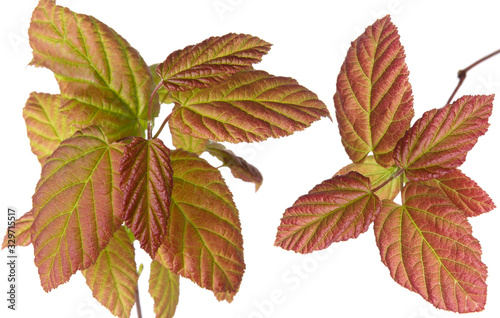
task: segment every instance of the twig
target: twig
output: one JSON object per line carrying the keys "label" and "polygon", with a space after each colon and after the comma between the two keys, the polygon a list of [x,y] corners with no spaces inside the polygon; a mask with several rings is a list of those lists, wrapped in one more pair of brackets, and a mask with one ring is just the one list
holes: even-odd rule
{"label": "twig", "polygon": [[150,139],[152,138],[152,102],[156,93],[157,93],[159,89],[163,86],[163,82],[161,80],[155,88],[150,97],[149,103],[148,106],[148,115],[147,134],[147,138]]}
{"label": "twig", "polygon": [[466,77],[466,73],[471,69],[486,60],[490,58],[499,53],[500,53],[500,49],[482,58],[470,65],[466,68],[458,71],[458,75],[459,81],[455,89],[450,97],[447,102],[446,105],[450,104],[452,100],[456,93],[463,83]]}

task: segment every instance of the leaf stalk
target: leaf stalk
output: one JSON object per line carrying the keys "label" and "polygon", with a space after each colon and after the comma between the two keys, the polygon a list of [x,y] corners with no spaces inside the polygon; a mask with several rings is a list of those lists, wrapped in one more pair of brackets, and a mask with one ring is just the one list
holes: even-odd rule
{"label": "leaf stalk", "polygon": [[163,83],[164,82],[160,81],[151,94],[148,106],[148,117],[147,132],[147,136],[148,140],[152,138],[152,106],[153,100],[155,95],[158,91],[163,85]]}

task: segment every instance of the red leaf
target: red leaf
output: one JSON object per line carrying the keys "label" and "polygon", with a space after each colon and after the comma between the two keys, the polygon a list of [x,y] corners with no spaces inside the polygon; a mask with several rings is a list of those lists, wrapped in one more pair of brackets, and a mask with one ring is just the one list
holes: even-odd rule
{"label": "red leaf", "polygon": [[353,42],[350,47],[337,79],[337,91],[334,96],[336,113],[343,144],[347,153],[353,162],[361,162],[369,152],[373,151],[377,163],[385,167],[393,164],[392,154],[397,142],[409,127],[414,113],[412,91],[408,78],[409,73],[406,66],[404,49],[400,42],[397,29],[391,21],[388,15],[367,28],[364,33]]}
{"label": "red leaf", "polygon": [[486,300],[487,287],[485,282],[488,270],[481,260],[481,248],[479,243],[472,235],[472,230],[464,213],[456,208],[438,189],[409,182],[402,192],[403,207],[385,199],[381,212],[375,220],[374,230],[382,261],[389,269],[394,280],[404,287],[419,294],[438,308],[463,313],[483,310]]}
{"label": "red leaf", "polygon": [[172,92],[170,96],[177,101],[168,124],[184,133],[198,138],[219,141],[227,141],[231,143],[261,141],[271,137],[276,138],[290,135],[308,127],[323,116],[329,116],[326,105],[318,99],[316,95],[290,78],[273,76],[263,71],[250,70],[237,73],[224,82],[205,89],[200,89],[187,93]]}
{"label": "red leaf", "polygon": [[198,44],[189,46],[181,50],[176,51],[170,54],[164,62],[159,64],[156,69],[156,73],[162,78],[164,86],[169,90],[174,91],[182,91],[191,90],[197,88],[205,88],[225,80],[238,71],[245,69],[253,64],[261,61],[261,57],[270,50],[271,44],[251,35],[230,33],[221,37],[211,37]]}
{"label": "red leaf", "polygon": [[[30,211],[26,213],[15,221],[15,225],[12,229],[15,233],[15,246],[27,246],[31,244],[31,228],[33,221],[33,213],[31,209]],[[13,245],[9,241],[9,229],[8,229],[3,241],[2,245],[2,249],[6,248],[9,245]]]}
{"label": "red leaf", "polygon": [[465,161],[467,153],[476,143],[479,137],[487,131],[489,125],[488,120],[492,110],[493,95],[485,96],[479,95],[477,96],[463,96],[451,104],[439,109],[435,109],[425,112],[422,117],[418,120],[398,143],[394,153],[394,157],[397,165],[406,170],[406,175],[409,180],[427,180],[440,177],[450,172],[461,165]]}
{"label": "red leaf", "polygon": [[119,188],[119,162],[122,156],[122,146],[118,144],[109,144],[101,129],[94,126],[76,132],[72,137],[64,140],[42,166],[41,179],[33,197],[33,209],[34,219],[32,227],[32,237],[35,255],[35,260],[44,290],[48,291],[67,281],[78,270],[85,269],[95,263],[100,251],[106,247],[114,232],[122,222],[116,215],[122,210],[122,194]]}
{"label": "red leaf", "polygon": [[300,253],[308,253],[326,248],[334,242],[344,241],[358,236],[362,233],[366,232],[373,221],[380,208],[380,200],[371,193],[370,180],[355,171],[351,171],[346,175],[335,176],[314,187],[307,195],[302,196],[289,208],[285,212],[278,230],[275,246],[279,246],[287,250],[293,250]]}
{"label": "red leaf", "polygon": [[444,195],[445,195],[460,209],[465,212],[468,217],[476,216],[493,210],[495,206],[492,200],[486,192],[474,181],[464,174],[457,168],[450,173],[436,179],[422,182],[424,184],[436,187],[442,190]]}
{"label": "red leaf", "polygon": [[171,155],[174,184],[172,195],[171,213],[168,225],[168,235],[164,243],[159,249],[155,259],[159,261],[174,273],[190,279],[201,287],[209,289],[215,293],[224,292],[236,292],[240,286],[245,267],[243,259],[243,241],[238,213],[231,194],[218,170],[194,154],[179,150],[175,150]]}
{"label": "red leaf", "polygon": [[167,232],[167,222],[169,215],[170,198],[172,189],[172,170],[169,157],[170,152],[160,139],[146,140],[137,136],[126,148],[120,167],[121,178],[120,185],[123,192],[124,205],[122,218],[135,236],[140,242],[143,249],[153,258],[157,250],[162,243]]}

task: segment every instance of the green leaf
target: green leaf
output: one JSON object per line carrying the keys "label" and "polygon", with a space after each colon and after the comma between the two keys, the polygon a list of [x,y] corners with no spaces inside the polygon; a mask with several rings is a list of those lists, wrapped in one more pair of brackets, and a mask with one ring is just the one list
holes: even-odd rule
{"label": "green leaf", "polygon": [[218,159],[223,162],[223,166],[229,167],[234,177],[242,180],[246,182],[251,182],[255,184],[255,190],[257,192],[263,181],[262,175],[258,169],[244,160],[244,159],[240,157],[235,155],[231,150],[227,149],[224,145],[213,142],[209,142],[206,148],[207,152],[209,153]]}
{"label": "green leaf", "polygon": [[492,112],[493,95],[479,95],[475,96],[463,96],[451,104],[439,109],[435,109],[425,112],[398,143],[394,153],[394,157],[397,165],[404,169],[409,180],[428,180],[446,175],[462,164],[466,159],[468,151],[472,149],[481,135],[485,134],[489,126],[488,120]]}
{"label": "green leaf", "polygon": [[367,28],[364,33],[352,42],[337,79],[337,91],[334,96],[336,114],[343,145],[351,160],[357,163],[361,162],[369,153],[373,152],[376,162],[385,167],[393,165],[394,161],[392,155],[396,144],[410,126],[414,112],[412,90],[408,78],[409,73],[406,65],[404,49],[400,42],[397,29],[388,15]]}
{"label": "green leaf", "polygon": [[[14,231],[15,241],[15,246],[27,246],[31,244],[31,228],[33,221],[33,212],[31,211],[27,212],[22,216],[16,220],[15,219],[15,224],[13,228],[10,229]],[[7,229],[7,232],[4,238],[2,245],[2,249],[6,248],[8,245],[12,245],[12,242],[9,242],[9,229]]]}
{"label": "green leaf", "polygon": [[481,311],[485,307],[487,288],[486,282],[487,268],[481,261],[481,248],[479,243],[472,235],[472,229],[465,214],[454,206],[440,190],[409,181],[402,192],[403,207],[385,199],[382,208],[375,221],[374,230],[382,261],[389,269],[392,277],[398,284],[418,294],[438,308],[461,313]]}
{"label": "green leaf", "polygon": [[367,231],[380,209],[381,202],[371,191],[370,180],[355,171],[351,171],[346,175],[339,175],[327,180],[316,186],[306,195],[301,196],[293,205],[285,211],[278,229],[275,245],[287,250],[291,250],[301,253],[309,253],[329,247],[334,242],[346,241],[351,238],[355,238]]}
{"label": "green leaf", "polygon": [[[34,10],[29,30],[29,39],[33,52],[33,65],[45,67],[53,71],[59,84],[62,97],[73,101],[62,109],[67,113],[69,121],[74,122],[80,128],[92,125],[102,126],[110,141],[132,135],[142,135],[146,126],[148,101],[154,88],[151,72],[137,51],[124,39],[112,29],[93,17],[75,13],[64,7],[56,6],[54,1],[41,0]],[[154,102],[152,116],[158,116],[159,104]]]}
{"label": "green leaf", "polygon": [[323,116],[330,116],[325,104],[318,100],[316,95],[299,84],[291,78],[273,76],[263,71],[248,70],[237,73],[224,82],[205,89],[199,89],[187,92],[174,92],[170,94],[176,102],[169,125],[183,133],[199,138],[217,141],[227,141],[231,143],[261,141],[271,137],[275,138],[289,135],[304,129]]}
{"label": "green leaf", "polygon": [[153,260],[151,264],[149,283],[149,292],[154,300],[154,311],[156,315],[156,318],[171,318],[174,316],[179,299],[179,276],[173,273],[167,268],[162,265],[159,261]]}
{"label": "green leaf", "polygon": [[153,258],[157,250],[162,243],[167,232],[167,221],[169,217],[169,209],[172,186],[172,170],[170,165],[169,150],[160,139],[153,139],[147,140],[137,137],[126,147],[120,167],[120,186],[123,192],[123,199],[124,205],[122,218],[127,226],[141,243],[141,247]]}
{"label": "green leaf", "polygon": [[206,139],[202,139],[194,137],[193,136],[184,134],[179,131],[179,129],[169,126],[172,137],[172,143],[176,149],[182,149],[199,155],[204,152],[209,141]]}
{"label": "green leaf", "polygon": [[41,179],[33,197],[33,207],[34,221],[32,227],[32,238],[34,247],[35,259],[43,289],[48,291],[67,281],[77,270],[85,269],[95,263],[101,250],[105,248],[115,231],[122,222],[118,216],[122,209],[122,194],[119,187],[119,165],[123,152],[123,146],[119,144],[109,144],[101,128],[93,126],[77,132],[70,138],[63,141],[42,166]]}
{"label": "green leaf", "polygon": [[[388,180],[397,172],[398,168],[394,166],[386,168],[378,164],[373,156],[367,156],[362,163],[353,163],[346,166],[337,172],[335,175],[344,175],[351,171],[355,171],[370,179],[372,189],[374,189]],[[399,193],[401,189],[401,183],[399,178],[395,178],[382,188],[374,193],[381,199],[379,200],[388,199],[393,200]]]}
{"label": "green leaf", "polygon": [[32,92],[29,97],[23,110],[23,116],[25,120],[29,139],[32,151],[37,157],[40,163],[43,164],[48,156],[50,156],[63,140],[73,135],[76,129],[67,124],[67,116],[62,115],[59,109],[62,102],[61,96],[41,93]]}
{"label": "green leaf", "polygon": [[114,315],[123,318],[129,317],[132,308],[135,303],[135,294],[139,275],[136,270],[136,266],[134,248],[132,243],[129,239],[127,232],[122,227],[115,232],[105,249],[102,250],[95,264],[82,272],[88,285],[92,291],[93,296]]}
{"label": "green leaf", "polygon": [[194,154],[180,150],[176,150],[171,152],[171,161],[174,174],[174,184],[172,194],[171,212],[168,225],[168,235],[155,258],[174,273],[190,279],[197,284],[214,292],[236,292],[240,286],[245,267],[243,256],[243,241],[238,213],[231,194],[218,170]]}
{"label": "green leaf", "polygon": [[253,64],[261,61],[262,56],[270,50],[270,44],[256,37],[245,34],[235,34],[231,33],[220,37],[211,37],[198,44],[189,46],[181,50],[176,51],[170,54],[165,61],[159,64],[156,69],[156,73],[162,78],[163,84],[169,91],[183,91],[192,90],[196,88],[205,88],[228,79],[232,75],[237,72],[246,69]]}

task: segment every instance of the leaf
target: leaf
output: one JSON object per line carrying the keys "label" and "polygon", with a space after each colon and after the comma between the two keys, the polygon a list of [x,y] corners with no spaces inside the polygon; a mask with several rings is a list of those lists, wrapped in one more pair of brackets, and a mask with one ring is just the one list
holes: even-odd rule
{"label": "leaf", "polygon": [[[31,244],[31,228],[33,221],[33,212],[31,211],[27,212],[22,216],[16,220],[15,219],[15,224],[13,228],[11,228],[15,233],[15,246],[27,246]],[[13,245],[9,241],[9,229],[7,229],[7,232],[4,238],[1,249],[5,248],[9,245]]]}
{"label": "leaf", "polygon": [[111,240],[104,250],[102,250],[95,264],[82,272],[88,285],[92,291],[93,296],[114,315],[120,317],[129,317],[131,310],[135,303],[135,293],[139,276],[136,270],[135,254],[133,245],[123,227],[116,230]]}
{"label": "leaf", "polygon": [[391,166],[393,162],[392,154],[397,142],[409,127],[414,113],[412,90],[408,78],[409,73],[405,61],[404,49],[400,42],[397,29],[391,21],[388,15],[367,28],[362,35],[352,42],[337,79],[337,91],[334,96],[336,114],[343,145],[351,160],[357,163],[361,162],[369,152],[373,152],[376,162],[385,167]]}
{"label": "leaf", "polygon": [[199,138],[217,141],[227,141],[231,143],[261,141],[271,137],[275,138],[290,135],[294,132],[304,129],[323,116],[330,116],[326,107],[315,94],[300,85],[294,80],[290,78],[273,76],[263,71],[250,70],[237,73],[226,81],[206,89],[199,89],[192,92],[184,93],[172,92],[171,97],[177,100],[169,123],[171,127],[178,129],[183,133]]}
{"label": "leaf", "polygon": [[197,284],[214,292],[236,292],[240,286],[245,267],[243,256],[243,241],[238,213],[231,194],[218,170],[194,154],[179,150],[171,152],[171,159],[174,183],[172,194],[171,213],[168,225],[168,235],[155,258],[174,273],[190,279]]}
{"label": "leaf", "polygon": [[182,149],[199,155],[205,151],[208,143],[208,139],[202,139],[181,133],[179,129],[169,126],[172,137],[172,143],[176,149]]}
{"label": "leaf", "polygon": [[169,150],[160,139],[154,139],[146,140],[137,136],[126,148],[120,166],[120,186],[123,193],[123,199],[124,205],[122,218],[135,236],[140,242],[143,249],[153,258],[167,233],[167,221],[169,217],[169,209],[172,186],[172,170],[170,165]]}
{"label": "leaf", "polygon": [[377,244],[380,250],[382,262],[388,267],[394,280],[405,288],[418,293],[425,299],[438,308],[462,313],[479,311],[483,309],[486,301],[486,283],[487,269],[481,260],[481,248],[478,241],[472,236],[472,230],[464,213],[456,208],[438,189],[409,182],[403,190],[402,195],[404,205],[400,206],[390,201],[385,200],[380,213],[376,218],[374,227]]}
{"label": "leaf", "polygon": [[149,292],[154,300],[154,311],[157,318],[173,318],[179,299],[179,276],[173,273],[159,262],[154,259],[151,263],[151,272],[149,282]]}
{"label": "leaf", "polygon": [[408,180],[427,180],[443,176],[459,166],[465,161],[467,153],[476,143],[479,137],[487,131],[489,125],[488,120],[492,110],[493,95],[486,96],[482,95],[475,96],[463,96],[451,104],[439,109],[435,109],[425,112],[421,118],[415,122],[411,128],[399,142],[395,150],[394,157],[398,166],[405,169]]}
{"label": "leaf", "polygon": [[[73,101],[64,108],[70,121],[75,121],[79,128],[94,125],[103,126],[110,142],[126,136],[142,135],[146,125],[148,100],[154,88],[151,72],[139,53],[124,39],[112,29],[93,17],[75,13],[64,7],[56,6],[54,1],[41,0],[34,10],[29,30],[29,41],[33,51],[33,65],[45,67],[53,71],[59,84],[62,97]],[[152,116],[158,116],[159,104],[154,102]]]}
{"label": "leaf", "polygon": [[229,167],[233,176],[246,182],[251,182],[255,184],[256,191],[257,192],[263,181],[262,175],[258,169],[244,160],[244,159],[240,157],[235,155],[232,151],[225,148],[224,145],[218,143],[210,142],[206,148],[209,153],[221,161],[222,161],[223,165]]}
{"label": "leaf", "polygon": [[72,135],[77,130],[67,124],[67,117],[62,115],[58,108],[61,106],[61,99],[60,95],[53,95],[49,94],[32,92],[29,97],[23,110],[23,116],[26,122],[27,130],[32,152],[37,156],[40,163],[43,164],[48,156],[59,146],[60,142]]}
{"label": "leaf", "polygon": [[351,238],[356,238],[362,233],[366,232],[380,209],[380,200],[370,191],[370,180],[355,171],[351,171],[346,175],[340,175],[324,181],[315,187],[306,195],[301,196],[293,205],[285,211],[278,230],[275,245],[287,250],[291,250],[301,253],[308,253],[326,248],[334,242],[346,241]]}
{"label": "leaf", "polygon": [[44,290],[48,291],[67,281],[77,270],[85,269],[95,263],[101,250],[106,246],[116,230],[122,222],[117,216],[122,209],[122,194],[119,188],[119,162],[123,152],[121,144],[109,144],[101,128],[93,126],[77,132],[70,138],[63,141],[42,166],[41,180],[33,197],[33,205],[34,221],[32,227],[32,237],[34,248],[35,260]]}
{"label": "leaf", "polygon": [[[344,175],[351,171],[355,171],[370,179],[371,187],[375,188],[391,178],[396,173],[398,168],[393,166],[388,168],[383,167],[376,162],[374,156],[367,156],[362,163],[353,163],[346,166],[337,172],[335,175]],[[399,178],[396,178],[379,190],[374,193],[381,199],[379,200],[388,199],[393,200],[399,193],[401,189]]]}
{"label": "leaf", "polygon": [[[170,96],[170,91],[167,90],[165,86],[161,86],[157,91],[158,97],[160,104],[167,104],[174,103],[174,99],[173,101]],[[158,67],[159,63],[154,63],[156,64],[151,64],[149,67],[153,77],[153,81],[154,83],[158,83],[163,80],[162,79],[156,72],[156,68]]]}
{"label": "leaf", "polygon": [[457,168],[450,173],[436,179],[422,182],[422,184],[439,188],[448,199],[458,208],[465,212],[468,217],[476,216],[490,211],[494,209],[495,205],[487,193],[477,185],[477,183],[464,174]]}
{"label": "leaf", "polygon": [[221,37],[211,37],[198,44],[189,46],[181,50],[176,51],[170,54],[164,62],[159,64],[156,69],[156,73],[162,78],[164,86],[171,91],[183,91],[192,90],[196,88],[205,88],[228,79],[232,75],[237,72],[246,69],[253,64],[260,62],[262,57],[270,50],[271,44],[251,35],[230,33]]}

